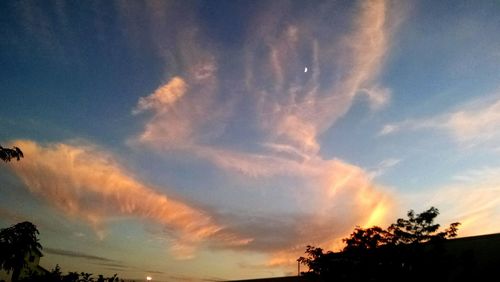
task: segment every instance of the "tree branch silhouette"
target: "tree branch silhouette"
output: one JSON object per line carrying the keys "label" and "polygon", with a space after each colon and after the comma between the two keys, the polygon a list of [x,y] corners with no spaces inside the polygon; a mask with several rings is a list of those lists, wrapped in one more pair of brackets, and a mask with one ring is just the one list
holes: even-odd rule
{"label": "tree branch silhouette", "polygon": [[5,148],[0,145],[0,159],[6,162],[8,162],[12,160],[12,159],[16,159],[18,161],[22,158],[24,157],[23,153],[20,148],[14,146],[13,148]]}

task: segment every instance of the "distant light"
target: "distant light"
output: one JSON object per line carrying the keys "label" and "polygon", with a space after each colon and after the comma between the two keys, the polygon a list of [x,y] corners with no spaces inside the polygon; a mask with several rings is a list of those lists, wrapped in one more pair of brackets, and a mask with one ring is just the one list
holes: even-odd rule
{"label": "distant light", "polygon": [[305,73],[307,73],[308,69],[309,68],[305,67],[304,72]]}
{"label": "distant light", "polygon": [[147,276],[146,279],[147,281],[151,281],[152,279],[152,277],[151,276]]}

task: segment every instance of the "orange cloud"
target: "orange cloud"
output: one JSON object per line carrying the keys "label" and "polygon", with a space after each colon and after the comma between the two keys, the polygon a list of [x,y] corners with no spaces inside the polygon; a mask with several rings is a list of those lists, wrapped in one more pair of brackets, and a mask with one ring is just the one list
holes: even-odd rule
{"label": "orange cloud", "polygon": [[144,98],[140,98],[137,108],[134,112],[137,113],[153,108],[162,111],[167,111],[170,105],[172,105],[184,95],[187,89],[187,86],[184,80],[178,77],[174,77],[166,84],[160,87],[153,93],[151,95]]}
{"label": "orange cloud", "polygon": [[49,203],[68,215],[83,219],[99,230],[105,221],[113,217],[133,217],[146,219],[162,224],[170,230],[175,239],[171,249],[183,257],[191,256],[199,243],[215,238],[227,240],[219,244],[237,245],[248,242],[236,236],[223,235],[225,232],[224,227],[216,223],[210,215],[203,211],[180,201],[173,199],[136,179],[118,164],[111,155],[90,145],[71,145],[60,143],[43,146],[32,141],[18,140],[14,143],[22,148],[25,155],[30,157],[28,161],[17,162],[12,165],[13,170],[22,180],[33,194],[45,199]]}
{"label": "orange cloud", "polygon": [[132,141],[147,145],[160,150],[183,150],[188,149],[201,142],[206,142],[213,139],[223,132],[224,124],[223,120],[228,117],[232,109],[230,100],[220,105],[215,97],[217,85],[213,72],[215,67],[210,61],[208,65],[203,64],[193,69],[194,75],[187,80],[179,77],[175,77],[171,79],[148,96],[140,98],[137,106],[132,112],[136,114],[148,112],[152,114],[151,118],[146,122],[143,132]]}
{"label": "orange cloud", "polygon": [[260,251],[269,255],[268,267],[294,264],[296,259],[303,254],[306,245],[313,245],[332,250],[338,250],[342,244],[341,239],[346,237],[351,233],[355,226],[369,227],[375,225],[385,226],[388,222],[388,218],[395,205],[394,198],[382,187],[374,185],[371,175],[360,168],[346,163],[340,160],[313,160],[293,168],[294,175],[303,185],[288,191],[295,194],[297,201],[289,205],[294,207],[290,214],[273,214],[261,215],[250,211],[246,214],[232,219],[233,224],[229,224],[240,234],[245,234],[254,239],[246,245],[238,247],[245,250]]}

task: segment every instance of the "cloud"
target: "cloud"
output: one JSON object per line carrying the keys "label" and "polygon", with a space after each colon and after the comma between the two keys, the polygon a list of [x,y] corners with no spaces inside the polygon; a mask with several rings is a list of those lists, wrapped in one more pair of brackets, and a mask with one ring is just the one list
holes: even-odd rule
{"label": "cloud", "polygon": [[[153,1],[145,6],[152,16],[144,21],[151,34],[138,34],[137,20],[140,9],[132,3],[118,3],[119,19],[125,23],[126,38],[137,38],[130,43],[152,40],[156,54],[165,61],[165,78],[156,89],[139,98],[131,113],[145,121],[143,129],[129,140],[131,144],[147,146],[156,152],[175,151],[207,161],[224,170],[258,179],[274,177],[294,177],[299,184],[286,190],[296,202],[288,204],[297,210],[292,214],[252,213],[225,216],[207,212],[185,202],[174,199],[158,189],[141,181],[117,162],[113,155],[90,144],[75,143],[71,144],[59,143],[44,145],[29,141],[15,141],[30,159],[12,165],[13,169],[33,194],[43,199],[66,215],[84,220],[101,233],[106,223],[117,218],[130,217],[161,224],[171,241],[171,251],[177,258],[191,258],[200,246],[218,249],[261,252],[270,255],[269,265],[293,264],[308,243],[328,248],[336,246],[356,225],[367,226],[383,222],[394,204],[392,197],[373,182],[373,177],[361,168],[339,159],[324,159],[321,155],[319,136],[333,126],[337,120],[348,112],[357,95],[366,95],[374,111],[389,103],[391,91],[378,83],[377,78],[390,44],[391,32],[389,6],[383,1],[371,1],[356,6],[358,13],[347,34],[332,30],[316,30],[310,21],[316,19],[316,12],[321,13],[320,21],[331,21],[330,9],[317,8],[312,15],[290,19],[278,4],[256,20],[266,18],[265,23],[255,24],[256,32],[250,31],[242,51],[244,59],[235,60],[235,73],[223,72],[226,53],[214,51],[209,38],[204,38],[188,17],[188,27],[177,30],[168,27],[169,17],[175,14],[162,7],[155,9],[155,5],[170,5]],[[241,141],[228,138],[235,129],[245,132],[242,146],[233,145]],[[231,79],[244,75],[245,86],[234,89]],[[86,254],[67,252],[63,254],[85,258]],[[62,250],[50,249],[62,255]],[[234,124],[239,118],[245,122]]]}
{"label": "cloud", "polygon": [[384,125],[382,129],[379,131],[378,136],[382,136],[391,134],[396,132],[399,131],[402,126],[402,123],[397,123],[399,124],[388,124]]}
{"label": "cloud", "polygon": [[411,201],[424,202],[440,208],[441,213],[439,221],[443,227],[452,222],[460,221],[459,236],[470,236],[474,235],[494,233],[498,232],[500,225],[492,219],[500,217],[500,167],[485,167],[478,169],[468,170],[456,175],[454,183],[449,184],[445,186],[435,188],[432,192],[426,191],[425,193],[413,195]]}
{"label": "cloud", "polygon": [[174,77],[166,84],[160,87],[153,93],[151,95],[144,98],[140,98],[137,107],[134,111],[134,113],[140,113],[146,110],[155,108],[154,109],[162,111],[168,111],[169,106],[171,106],[185,94],[187,88],[186,83],[182,79],[178,77]]}
{"label": "cloud", "polygon": [[[247,87],[255,95],[257,103],[256,109],[261,128],[268,136],[267,143],[285,144],[304,155],[316,155],[320,148],[318,136],[328,129],[349,110],[354,98],[357,94],[367,95],[373,109],[378,109],[389,102],[390,90],[376,84],[375,80],[383,64],[385,55],[390,45],[390,39],[393,29],[389,20],[389,6],[383,1],[370,1],[359,4],[359,14],[352,23],[351,33],[343,35],[336,34],[332,31],[322,31],[328,34],[322,37],[316,36],[323,25],[315,22],[311,25],[309,18],[289,19],[270,8],[268,16],[259,16],[258,21],[264,22],[253,36],[254,45],[247,46],[248,59],[247,74]],[[311,71],[303,74],[304,66],[308,66]],[[322,20],[322,11],[317,11],[318,18]],[[309,60],[302,59],[309,53]],[[267,54],[256,50],[267,50]],[[337,42],[331,38],[340,38]]]}
{"label": "cloud", "polygon": [[[145,125],[145,129],[137,139],[144,143],[161,144],[161,146],[166,147],[176,146],[177,147],[185,146],[189,142],[194,130],[192,122],[189,118],[183,118],[182,113],[177,114],[179,111],[174,103],[184,96],[187,89],[187,85],[184,80],[178,77],[174,77],[167,83],[161,86],[153,93],[146,97],[140,98],[137,107],[133,110],[133,114],[137,114],[148,111],[156,112],[149,122]],[[183,107],[181,105],[177,107]]]}
{"label": "cloud", "polygon": [[401,162],[401,159],[391,158],[381,161],[374,169],[372,169],[370,173],[371,173],[372,177],[378,177],[382,175],[388,170],[393,167],[397,165]]}
{"label": "cloud", "polygon": [[371,103],[370,104],[370,108],[373,110],[378,110],[387,105],[390,99],[391,94],[391,90],[387,88],[381,88],[374,86],[373,87],[360,89],[360,91],[364,93],[367,96]]}
{"label": "cloud", "polygon": [[[375,81],[383,64],[385,55],[390,45],[390,38],[395,28],[389,19],[391,6],[384,1],[372,1],[359,4],[359,15],[353,20],[351,33],[345,35],[334,33],[320,37],[315,29],[324,25],[310,25],[307,13],[303,18],[288,20],[286,14],[274,13],[278,7],[271,6],[269,10],[255,19],[260,22],[257,29],[249,33],[245,49],[246,89],[239,89],[233,93],[247,92],[250,104],[245,105],[253,116],[246,117],[249,122],[256,121],[257,125],[249,124],[245,127],[256,127],[261,131],[246,143],[263,144],[269,149],[271,144],[282,153],[284,149],[300,158],[315,158],[321,148],[317,137],[328,129],[349,110],[355,96],[361,93],[368,96],[373,109],[377,109],[388,103],[390,90],[381,86]],[[140,98],[135,112],[152,112],[152,118],[146,122],[144,129],[137,139],[140,143],[162,150],[195,150],[203,157],[215,156],[213,161],[227,168],[231,167],[212,152],[224,150],[211,146],[223,135],[231,135],[227,130],[235,118],[234,114],[239,113],[232,102],[221,103],[229,96],[219,91],[220,78],[216,76],[217,58],[207,50],[196,47],[200,36],[193,32],[185,42],[192,42],[187,58],[190,63],[184,66],[189,70],[183,77],[175,76],[147,97]],[[259,153],[253,156],[244,152],[230,152],[226,154],[230,158],[239,153],[248,157],[247,164],[261,157]],[[303,73],[304,65],[309,66],[310,72]],[[311,58],[304,62],[303,57]]]}
{"label": "cloud", "polygon": [[[47,248],[43,248],[43,251],[47,253],[57,255],[69,257],[74,258],[82,258],[87,260],[96,261],[102,263],[114,263],[113,266],[118,266],[122,267],[124,265],[120,264],[116,264],[118,261],[102,257],[91,255],[81,252],[66,250],[59,249],[55,248],[51,248],[45,247]],[[108,265],[110,264],[105,264]]]}
{"label": "cloud", "polygon": [[145,272],[149,273],[158,274],[163,274],[166,272],[154,270],[148,270]]}
{"label": "cloud", "polygon": [[150,95],[140,98],[136,107],[133,111],[133,114],[150,113],[151,117],[147,121],[142,132],[136,137],[132,139],[132,143],[143,144],[162,151],[175,150],[186,150],[203,143],[209,143],[223,133],[225,124],[224,120],[228,117],[232,109],[230,100],[220,102],[216,96],[217,83],[215,75],[216,65],[212,59],[206,59],[196,63],[190,71],[188,78],[174,77],[164,84],[160,86]]}
{"label": "cloud", "polygon": [[478,103],[476,102],[468,106],[463,110],[454,112],[448,115],[446,121],[446,127],[453,132],[453,133],[458,140],[464,142],[485,142],[494,139],[498,139],[500,136],[500,129],[497,124],[500,124],[500,98],[493,101],[482,101]]}
{"label": "cloud", "polygon": [[357,225],[366,227],[386,224],[388,216],[396,204],[392,195],[379,186],[373,184],[371,176],[360,168],[343,162],[339,160],[321,161],[302,171],[296,171],[296,174],[303,173],[306,180],[300,189],[289,192],[296,194],[297,201],[294,208],[288,213],[271,213],[252,211],[247,211],[243,214],[230,214],[220,219],[238,234],[243,234],[254,239],[249,244],[234,247],[241,250],[262,252],[270,256],[266,266],[271,267],[294,264],[296,259],[303,254],[306,246],[311,244],[328,249],[339,249],[342,243],[341,239],[346,237]]}
{"label": "cloud", "polygon": [[[361,2],[349,33],[341,34],[330,31],[323,37],[318,30],[305,19],[288,19],[287,14],[272,5],[267,12],[256,17],[256,29],[249,32],[244,48],[245,89],[222,90],[228,80],[220,77],[218,57],[206,50],[186,64],[187,72],[173,77],[148,96],[140,98],[134,112],[152,114],[135,141],[160,152],[176,151],[205,160],[224,170],[255,178],[293,176],[303,186],[288,192],[296,197],[299,212],[295,215],[255,215],[221,217],[230,230],[252,240],[243,245],[230,246],[231,249],[254,250],[272,254],[275,264],[282,253],[296,260],[297,254],[301,255],[304,247],[312,242],[329,246],[334,245],[357,225],[365,226],[381,223],[394,204],[391,195],[373,183],[373,176],[360,168],[338,159],[326,160],[321,155],[319,137],[350,109],[356,95],[366,95],[373,109],[379,109],[390,101],[390,91],[376,81],[384,62],[394,28],[389,19],[391,6],[384,1]],[[241,142],[245,145],[249,144],[252,149],[245,150],[246,146],[218,145],[223,138],[233,134],[236,119],[245,119],[237,126],[250,130],[244,134],[249,137]],[[233,94],[247,94],[242,98],[234,98]],[[187,42],[197,42],[195,34]],[[330,15],[323,15],[322,20],[331,19]],[[193,54],[201,50],[191,47]],[[304,67],[310,70],[304,74]]]}
{"label": "cloud", "polygon": [[[390,29],[387,23],[387,5],[381,0],[361,5],[359,15],[354,24],[353,33],[345,36],[338,50],[344,60],[338,69],[343,76],[337,80],[326,64],[338,65],[328,52],[332,43],[310,37],[306,26],[291,24],[282,29],[261,25],[265,30],[254,35],[263,37],[253,39],[257,46],[247,48],[253,67],[247,67],[247,85],[256,97],[260,126],[267,134],[264,146],[265,153],[253,154],[223,150],[208,153],[210,159],[223,168],[236,170],[252,176],[294,175],[304,180],[304,187],[299,191],[295,191],[302,211],[309,210],[311,214],[257,216],[237,220],[239,232],[251,235],[254,240],[241,248],[249,248],[272,253],[270,264],[294,263],[298,255],[302,255],[305,245],[313,242],[326,247],[335,246],[355,225],[368,226],[384,222],[388,211],[392,209],[394,203],[389,193],[373,183],[372,177],[362,169],[338,159],[326,160],[319,156],[318,136],[349,110],[355,95],[362,91],[370,97],[374,108],[388,102],[389,90],[374,84],[389,45]],[[299,55],[303,51],[309,51],[311,55],[311,76],[302,80],[297,79],[297,69],[301,69]],[[263,45],[270,46],[268,56],[255,56],[252,51]],[[329,76],[336,81],[333,86],[321,85],[320,76]],[[262,72],[271,80],[269,85],[262,79]],[[339,215],[352,212],[344,218]],[[278,36],[269,37],[270,33]]]}
{"label": "cloud", "polygon": [[497,124],[500,124],[500,100],[497,95],[490,95],[490,96],[472,101],[450,112],[423,119],[411,119],[397,123],[387,124],[380,130],[379,135],[386,135],[393,134],[399,131],[412,131],[429,129],[443,131],[447,133],[459,143],[468,146],[476,146],[480,144],[487,144],[496,143],[500,137],[500,129]]}
{"label": "cloud", "polygon": [[26,215],[20,214],[16,212],[11,211],[11,210],[0,207],[0,219],[8,221],[9,223],[13,223],[13,224],[17,222],[29,221],[30,219],[30,217]]}
{"label": "cloud", "polygon": [[29,161],[18,162],[11,166],[32,193],[44,199],[67,215],[83,219],[101,232],[105,222],[115,217],[132,217],[144,219],[164,225],[173,238],[172,251],[180,257],[190,257],[201,242],[209,241],[214,238],[227,241],[218,243],[233,245],[244,244],[247,240],[240,240],[237,236],[225,233],[224,227],[214,222],[213,218],[204,211],[172,198],[141,182],[135,178],[115,161],[112,155],[91,145],[72,145],[61,143],[51,144],[44,146],[31,141],[19,140],[13,142],[22,148]]}

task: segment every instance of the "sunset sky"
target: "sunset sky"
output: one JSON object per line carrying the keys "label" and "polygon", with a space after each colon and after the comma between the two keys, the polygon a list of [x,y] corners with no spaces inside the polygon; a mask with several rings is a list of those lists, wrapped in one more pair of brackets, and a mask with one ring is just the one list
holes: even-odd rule
{"label": "sunset sky", "polygon": [[439,224],[462,222],[458,235],[465,236],[500,232],[500,1],[167,1],[0,1],[0,145],[21,147],[26,157],[20,161],[0,164],[0,229],[27,220],[37,225],[44,250],[41,265],[51,270],[58,263],[64,272],[71,271],[111,274],[121,277],[173,281],[206,281],[292,275],[297,273],[297,259],[309,244],[336,251],[355,226],[387,225],[413,208],[418,213],[434,206],[440,209]]}

